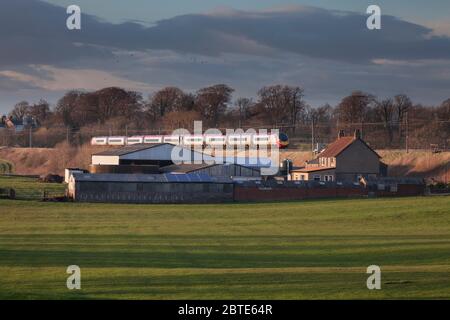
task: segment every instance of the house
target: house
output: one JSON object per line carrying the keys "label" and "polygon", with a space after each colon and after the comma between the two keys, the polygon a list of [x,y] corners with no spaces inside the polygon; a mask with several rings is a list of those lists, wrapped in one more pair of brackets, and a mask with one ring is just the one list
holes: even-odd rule
{"label": "house", "polygon": [[341,129],[337,140],[330,144],[314,159],[306,163],[305,166],[291,170],[291,180],[298,180],[335,181],[344,181],[359,182],[361,178],[379,177],[381,172],[387,166],[380,161],[381,157],[361,138],[359,130],[356,130],[353,136],[346,136]]}

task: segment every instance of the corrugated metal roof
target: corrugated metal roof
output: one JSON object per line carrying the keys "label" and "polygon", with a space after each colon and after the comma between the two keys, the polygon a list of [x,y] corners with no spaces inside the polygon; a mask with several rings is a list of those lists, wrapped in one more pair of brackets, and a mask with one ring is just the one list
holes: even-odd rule
{"label": "corrugated metal roof", "polygon": [[108,150],[93,154],[93,155],[104,156],[119,156],[135,152],[152,148],[161,146],[162,145],[168,145],[168,143],[160,143],[158,144],[137,144],[129,145],[122,147]]}
{"label": "corrugated metal roof", "polygon": [[166,173],[175,172],[184,173],[188,173],[203,169],[205,168],[217,166],[236,166],[259,172],[258,167],[248,167],[243,165],[232,163],[223,163],[211,164],[203,163],[201,164],[187,164],[173,165],[167,166],[160,168],[160,171]]}
{"label": "corrugated metal roof", "polygon": [[228,157],[224,158],[224,163],[227,163],[239,165],[250,168],[270,168],[272,164],[272,162],[271,158],[261,157]]}
{"label": "corrugated metal roof", "polygon": [[194,173],[182,174],[173,174],[169,173],[161,174],[91,174],[75,173],[73,176],[76,182],[129,182],[152,183],[150,182],[161,183],[168,183],[175,182],[190,183],[194,182],[209,183],[232,183],[232,179],[225,177],[212,177],[206,174],[198,174]]}
{"label": "corrugated metal roof", "polygon": [[160,171],[166,173],[175,172],[188,173],[194,171],[212,166],[215,166],[215,164],[211,165],[212,164],[201,163],[203,164],[189,164],[171,165],[163,167],[160,168]]}

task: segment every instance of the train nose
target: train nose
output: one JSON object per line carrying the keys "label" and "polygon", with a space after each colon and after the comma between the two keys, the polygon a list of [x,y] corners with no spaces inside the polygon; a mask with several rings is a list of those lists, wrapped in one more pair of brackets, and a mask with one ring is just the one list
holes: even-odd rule
{"label": "train nose", "polygon": [[289,144],[289,139],[287,135],[288,134],[283,133],[279,133],[279,135],[278,144],[279,148],[286,148]]}

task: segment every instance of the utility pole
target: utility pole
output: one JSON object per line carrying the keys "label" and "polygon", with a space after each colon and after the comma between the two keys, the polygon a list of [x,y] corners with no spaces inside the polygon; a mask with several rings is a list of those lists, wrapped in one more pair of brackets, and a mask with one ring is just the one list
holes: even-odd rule
{"label": "utility pole", "polygon": [[32,128],[30,125],[29,130],[29,148],[32,148]]}
{"label": "utility pole", "polygon": [[409,130],[408,115],[408,111],[406,111],[406,126],[405,141],[405,145],[406,153],[409,153]]}
{"label": "utility pole", "polygon": [[315,120],[311,119],[311,146],[312,150],[311,148],[312,155],[314,158],[314,133],[315,135],[314,130],[314,121]]}

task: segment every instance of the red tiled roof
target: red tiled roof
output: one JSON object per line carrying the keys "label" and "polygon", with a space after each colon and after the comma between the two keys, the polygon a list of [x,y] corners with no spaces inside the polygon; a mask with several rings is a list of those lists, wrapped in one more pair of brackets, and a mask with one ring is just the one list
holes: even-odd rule
{"label": "red tiled roof", "polygon": [[333,167],[302,167],[304,168],[299,168],[291,170],[291,172],[301,172],[299,173],[306,172],[311,172],[327,170],[334,170],[337,168]]}
{"label": "red tiled roof", "polygon": [[[336,157],[348,147],[355,141],[358,140],[358,139],[352,136],[345,136],[347,137],[343,137],[339,138],[335,141],[329,145],[327,147],[323,152],[318,155],[319,159],[321,157]],[[380,157],[371,147],[366,144],[363,140],[359,139],[363,144],[365,144],[367,148],[373,152],[380,158]]]}

